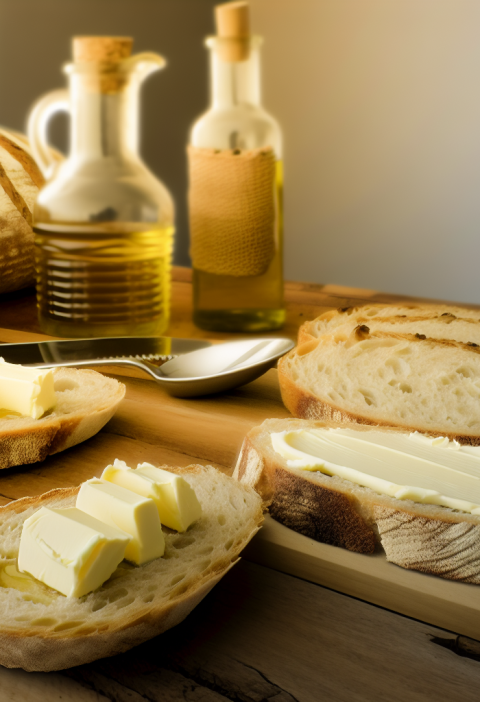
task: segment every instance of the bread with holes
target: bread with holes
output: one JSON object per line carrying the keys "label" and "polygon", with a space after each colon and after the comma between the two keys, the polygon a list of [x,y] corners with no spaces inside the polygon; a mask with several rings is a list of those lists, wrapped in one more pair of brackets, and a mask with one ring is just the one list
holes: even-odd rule
{"label": "bread with holes", "polygon": [[[122,652],[163,632],[182,621],[222,577],[238,560],[240,552],[257,531],[263,519],[261,499],[255,491],[210,467],[194,465],[185,468],[161,467],[181,475],[194,489],[202,508],[202,515],[184,534],[165,529],[165,555],[137,568],[123,561],[108,581],[95,591],[81,598],[68,598],[39,583],[39,602],[29,601],[29,594],[13,588],[0,587],[0,666],[24,668],[29,671],[51,671],[72,667]],[[0,569],[9,563],[14,563],[17,556],[23,522],[42,506],[61,508],[74,506],[78,488],[53,490],[39,497],[23,498],[0,508]]]}
{"label": "bread with holes", "polygon": [[317,338],[302,343],[279,361],[279,379],[283,401],[294,416],[301,418],[352,422],[364,424],[395,426],[402,429],[455,439],[463,444],[480,445],[480,347],[476,343],[429,337],[422,333],[402,333],[397,324],[389,331],[371,329],[365,324],[354,326],[343,324]]}
{"label": "bread with holes", "polygon": [[381,494],[335,475],[330,476],[318,471],[303,470],[288,464],[287,460],[272,447],[271,433],[315,428],[332,428],[345,427],[368,439],[368,433],[374,431],[399,433],[397,428],[361,426],[342,423],[293,419],[269,419],[249,432],[244,441],[233,476],[242,483],[256,489],[264,500],[270,501],[270,513],[273,518],[290,528],[318,541],[368,555],[379,549],[383,550],[388,561],[400,566],[448,579],[480,584],[480,516],[435,505],[422,504]]}
{"label": "bread with holes", "polygon": [[432,338],[469,342],[480,344],[480,310],[470,309],[448,305],[420,304],[393,305],[369,304],[361,306],[346,307],[328,311],[314,320],[304,323],[299,329],[298,344],[318,338],[326,333],[332,333],[337,327],[342,326],[351,330],[360,325],[367,325],[372,332],[381,331],[409,334],[420,333]]}
{"label": "bread with holes", "polygon": [[71,368],[57,368],[52,371],[54,375],[54,384],[57,401],[56,406],[39,419],[1,412],[0,421],[0,468],[29,464],[44,460],[47,456],[69,448],[93,436],[106,424],[113,415],[125,394],[125,386],[116,380],[91,370],[78,370]]}

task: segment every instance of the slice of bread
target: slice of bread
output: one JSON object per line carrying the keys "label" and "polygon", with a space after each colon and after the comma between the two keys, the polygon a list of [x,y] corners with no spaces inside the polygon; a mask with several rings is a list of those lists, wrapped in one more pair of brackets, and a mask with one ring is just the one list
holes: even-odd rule
{"label": "slice of bread", "polygon": [[301,344],[279,361],[279,380],[284,403],[294,416],[302,418],[341,421],[392,426],[457,440],[462,444],[480,445],[480,347],[476,343],[430,338],[421,333],[410,334],[391,331],[371,331],[367,325],[360,325],[351,330],[350,325],[343,324],[318,338]]}
{"label": "slice of bread", "polygon": [[367,325],[372,332],[381,331],[409,334],[421,333],[431,338],[453,340],[480,344],[480,310],[473,310],[454,306],[421,304],[392,305],[369,304],[362,306],[342,308],[328,311],[312,321],[307,322],[300,327],[298,335],[298,344],[318,338],[324,334],[333,332],[337,327],[345,325],[345,330],[351,330],[360,325]]}
{"label": "slice of bread", "polygon": [[[41,585],[45,602],[31,602],[28,594],[17,589],[0,587],[0,604],[2,615],[0,626],[0,665],[38,671],[59,670],[117,654],[161,633],[182,621],[238,559],[240,552],[258,530],[263,520],[261,500],[255,491],[212,468],[193,465],[183,469],[163,467],[184,477],[194,489],[202,507],[202,516],[183,534],[164,529],[166,546],[164,556],[139,567],[132,566],[123,561],[108,581],[97,590],[81,598],[69,598]],[[53,490],[39,497],[21,499],[0,508],[0,570],[16,560],[23,522],[42,506],[65,507],[74,506],[78,488]]]}
{"label": "slice of bread", "polygon": [[[312,539],[360,553],[371,554],[377,548],[383,548],[388,561],[400,566],[449,579],[480,584],[480,517],[438,506],[422,504],[378,494],[372,490],[336,476],[290,467],[285,459],[272,448],[271,433],[309,428],[334,427],[347,427],[367,436],[369,431],[379,431],[378,427],[355,426],[331,422],[311,422],[295,419],[270,419],[250,431],[244,441],[234,473],[237,480],[256,489],[265,500],[270,500],[270,514],[278,521]],[[399,433],[395,428],[380,428],[380,431]]]}
{"label": "slice of bread", "polygon": [[70,368],[54,368],[54,384],[57,401],[56,407],[39,419],[0,412],[0,469],[44,460],[49,455],[64,450],[89,438],[98,432],[109,420],[113,415],[125,394],[125,386],[116,380],[91,370],[78,370]]}

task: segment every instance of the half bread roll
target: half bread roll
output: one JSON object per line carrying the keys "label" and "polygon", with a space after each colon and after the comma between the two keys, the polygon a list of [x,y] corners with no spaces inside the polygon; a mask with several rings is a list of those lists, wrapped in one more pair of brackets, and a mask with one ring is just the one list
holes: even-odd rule
{"label": "half bread roll", "polygon": [[137,568],[123,561],[107,582],[95,591],[80,598],[66,597],[39,583],[34,593],[5,585],[4,575],[9,565],[16,563],[23,522],[41,507],[63,508],[74,506],[78,489],[57,489],[40,496],[18,500],[0,508],[0,603],[2,614],[0,625],[0,665],[32,671],[52,671],[79,665],[122,652],[163,632],[182,621],[232,566],[237,562],[240,552],[257,531],[263,520],[261,500],[254,490],[237,482],[213,468],[192,465],[186,468],[163,467],[182,476],[193,488],[202,508],[202,516],[183,534],[164,529],[165,555]]}
{"label": "half bread roll", "polygon": [[125,394],[125,386],[116,380],[91,370],[78,370],[71,368],[53,368],[55,393],[57,400],[56,406],[39,419],[35,419],[2,410],[0,418],[0,469],[44,460],[47,456],[64,450],[89,438],[98,432],[112,417]]}

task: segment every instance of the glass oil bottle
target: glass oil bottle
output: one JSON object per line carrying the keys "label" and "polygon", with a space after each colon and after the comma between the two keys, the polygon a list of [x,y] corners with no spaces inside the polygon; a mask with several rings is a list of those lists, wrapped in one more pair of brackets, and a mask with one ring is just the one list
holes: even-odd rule
{"label": "glass oil bottle", "polygon": [[216,7],[217,36],[208,38],[206,43],[211,53],[211,107],[193,125],[188,149],[190,182],[189,195],[190,239],[193,270],[194,321],[199,327],[209,330],[253,332],[280,328],[284,324],[282,239],[283,233],[282,204],[283,173],[282,168],[282,137],[278,123],[261,107],[260,84],[260,57],[261,37],[250,35],[248,3],[244,2],[230,2]]}
{"label": "glass oil bottle", "polygon": [[[45,96],[34,106],[29,121],[29,135],[34,155],[47,179],[47,184],[39,194],[34,211],[37,281],[37,304],[41,329],[50,335],[70,337],[161,335],[168,325],[170,302],[170,274],[174,227],[173,202],[166,188],[147,168],[138,154],[138,97],[141,83],[146,76],[164,66],[164,60],[156,54],[147,53],[131,56],[132,39],[125,37],[78,37],[73,40],[74,62],[64,68],[70,79],[70,91],[58,90]],[[69,157],[58,161],[46,140],[46,126],[50,116],[60,109],[69,112],[71,120]]]}

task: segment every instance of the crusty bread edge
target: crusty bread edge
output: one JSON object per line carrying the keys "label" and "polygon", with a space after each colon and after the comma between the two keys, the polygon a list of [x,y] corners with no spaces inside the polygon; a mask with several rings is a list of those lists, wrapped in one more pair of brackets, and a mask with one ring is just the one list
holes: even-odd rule
{"label": "crusty bread edge", "polygon": [[135,646],[166,631],[179,623],[186,617],[235,563],[235,560],[221,570],[211,574],[193,589],[169,602],[168,606],[143,612],[133,621],[121,628],[106,632],[96,632],[80,637],[59,636],[58,638],[44,637],[38,634],[21,637],[10,632],[4,633],[0,631],[0,660],[5,668],[22,668],[29,672],[47,672],[64,669],[91,662],[98,659],[113,656],[126,651]]}
{"label": "crusty bread edge", "polygon": [[360,553],[373,553],[375,549],[376,539],[372,526],[360,515],[353,501],[339,491],[329,489],[286,469],[259,449],[251,431],[244,441],[233,476],[241,482],[255,488],[270,505],[269,509],[272,517],[286,526],[312,539]]}
{"label": "crusty bread edge", "polygon": [[[79,411],[64,415],[52,416],[48,415],[24,426],[12,430],[1,427],[0,432],[0,469],[43,461],[47,456],[62,451],[86,440],[96,434],[111,419],[125,395],[126,389],[122,383],[115,381],[117,385],[115,393],[108,405],[102,409],[94,412],[84,413]],[[75,371],[85,374],[97,372],[89,370]]]}
{"label": "crusty bread edge", "polygon": [[[325,323],[325,328],[323,333],[329,333],[331,329],[328,323],[332,320],[339,317],[344,317],[344,322],[348,323],[357,313],[361,313],[363,309],[379,309],[398,308],[416,310],[421,314],[425,312],[430,313],[436,313],[441,315],[448,311],[452,314],[474,313],[479,311],[471,308],[460,307],[455,305],[449,305],[430,303],[410,303],[400,302],[387,304],[383,303],[378,303],[366,302],[359,305],[353,305],[329,310],[323,313],[314,319],[304,322],[300,327],[298,333],[297,345],[319,338],[317,327],[319,322]],[[368,316],[360,321],[354,321],[355,324],[362,323],[368,323]]]}

